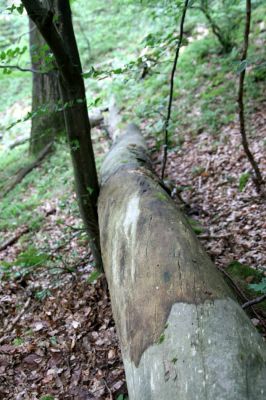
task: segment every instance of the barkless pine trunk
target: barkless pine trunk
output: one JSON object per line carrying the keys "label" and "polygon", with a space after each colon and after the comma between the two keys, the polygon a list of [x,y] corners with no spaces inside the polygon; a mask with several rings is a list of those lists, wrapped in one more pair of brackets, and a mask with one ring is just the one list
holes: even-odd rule
{"label": "barkless pine trunk", "polygon": [[237,302],[233,294],[203,249],[181,211],[164,190],[151,170],[144,141],[136,126],[130,125],[125,133],[114,145],[102,165],[102,177],[99,201],[99,213],[103,261],[111,297],[113,312],[120,341],[130,400],[264,400],[266,391],[266,353],[265,344],[245,313]]}

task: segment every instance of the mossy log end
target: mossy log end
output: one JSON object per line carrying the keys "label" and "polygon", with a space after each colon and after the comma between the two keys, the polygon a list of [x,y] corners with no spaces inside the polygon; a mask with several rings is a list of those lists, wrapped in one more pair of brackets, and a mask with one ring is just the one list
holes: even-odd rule
{"label": "mossy log end", "polygon": [[130,400],[256,400],[266,399],[266,356],[265,343],[237,302],[233,294],[201,246],[185,217],[165,191],[151,169],[144,141],[136,125],[129,125],[125,134],[118,139],[103,163],[99,204],[99,217],[103,263],[110,291],[113,311],[120,340]]}

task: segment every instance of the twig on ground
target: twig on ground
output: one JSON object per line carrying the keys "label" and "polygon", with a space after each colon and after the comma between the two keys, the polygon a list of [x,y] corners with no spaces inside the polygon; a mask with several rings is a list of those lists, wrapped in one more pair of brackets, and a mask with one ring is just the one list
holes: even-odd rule
{"label": "twig on ground", "polygon": [[104,379],[103,378],[106,387],[110,395],[109,399],[112,400],[113,400],[113,396],[111,390],[107,384],[106,380]]}
{"label": "twig on ground", "polygon": [[20,231],[18,232],[10,238],[5,241],[1,246],[0,244],[0,252],[4,250],[15,243],[21,236],[29,232],[29,227],[25,227]]}
{"label": "twig on ground", "polygon": [[[11,332],[14,327],[16,324],[21,318],[29,306],[31,301],[31,299],[29,296],[26,302],[23,307],[19,313],[13,320],[5,329],[5,333]],[[0,338],[0,344],[8,338],[8,336],[6,335]]]}
{"label": "twig on ground", "polygon": [[264,301],[265,299],[266,301],[266,294],[263,295],[252,300],[248,301],[242,305],[242,308],[245,309],[252,306],[253,305],[258,304]]}

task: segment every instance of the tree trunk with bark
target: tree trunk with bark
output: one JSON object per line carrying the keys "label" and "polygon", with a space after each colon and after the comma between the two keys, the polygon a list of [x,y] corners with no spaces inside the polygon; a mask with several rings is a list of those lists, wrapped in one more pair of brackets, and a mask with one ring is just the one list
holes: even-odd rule
{"label": "tree trunk with bark", "polygon": [[45,6],[41,0],[21,0],[29,16],[36,25],[54,55],[59,73],[60,91],[64,106],[64,115],[67,134],[69,142],[75,178],[76,190],[81,216],[90,240],[90,245],[94,258],[95,263],[98,270],[102,270],[102,265],[99,234],[97,208],[97,202],[99,190],[96,167],[90,132],[90,125],[87,107],[84,82],[82,75],[82,69],[72,23],[71,11],[69,0],[63,0],[49,1],[49,7]]}
{"label": "tree trunk with bark", "polygon": [[266,393],[266,356],[265,343],[236,300],[230,289],[201,246],[183,214],[165,191],[151,169],[144,141],[136,126],[130,125],[124,135],[118,139],[103,163],[101,177],[101,188],[98,207],[103,263],[110,291],[113,311],[120,340],[130,400],[264,400]]}
{"label": "tree trunk with bark", "polygon": [[[33,72],[32,87],[32,112],[34,113],[32,119],[30,143],[30,153],[36,155],[48,144],[54,141],[55,138],[65,133],[65,127],[64,116],[62,112],[56,112],[56,107],[58,108],[60,97],[58,72],[49,65],[47,73],[37,73]],[[44,71],[48,68],[45,68],[46,64],[44,60],[48,55],[48,49],[45,50],[46,43],[33,22],[30,19],[30,49],[32,68],[35,71]]]}

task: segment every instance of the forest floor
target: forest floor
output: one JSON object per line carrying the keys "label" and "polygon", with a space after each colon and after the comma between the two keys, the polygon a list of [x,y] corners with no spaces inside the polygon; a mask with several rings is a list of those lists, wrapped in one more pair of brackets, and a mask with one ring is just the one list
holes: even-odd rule
{"label": "forest floor", "polygon": [[[122,399],[126,399],[126,385],[122,361],[113,319],[108,291],[105,278],[93,274],[93,264],[78,214],[63,206],[59,197],[44,202],[37,211],[43,214],[43,221],[33,232],[27,231],[19,237],[27,223],[15,229],[18,240],[0,252],[0,258],[7,267],[0,286],[0,310],[1,314],[0,331],[0,398],[5,400]],[[203,132],[196,137],[187,133],[182,149],[169,152],[167,174],[173,185],[189,205],[188,218],[206,250],[219,268],[229,271],[231,278],[248,298],[255,297],[247,286],[265,274],[266,254],[265,250],[266,216],[265,202],[256,192],[251,178],[240,192],[238,176],[251,169],[242,150],[237,123],[232,123],[223,129],[218,143]],[[264,172],[266,167],[262,149],[259,144],[265,135],[266,115],[262,107],[254,114],[252,122],[256,132],[251,141],[252,149]],[[263,333],[266,320],[265,308],[263,304],[255,308],[258,315],[250,314],[253,322]],[[94,131],[94,141],[102,144],[97,147],[103,154],[109,146],[101,130]],[[155,168],[159,175],[161,154],[153,150],[154,139],[147,137]],[[74,192],[68,194],[68,203],[75,202]],[[32,244],[40,252],[29,254]],[[35,268],[29,268],[36,256]],[[2,243],[9,237],[6,230]],[[38,170],[45,169],[45,162]],[[238,272],[235,276],[235,262]],[[29,187],[34,193],[34,186]],[[145,122],[142,127],[145,133]]]}

